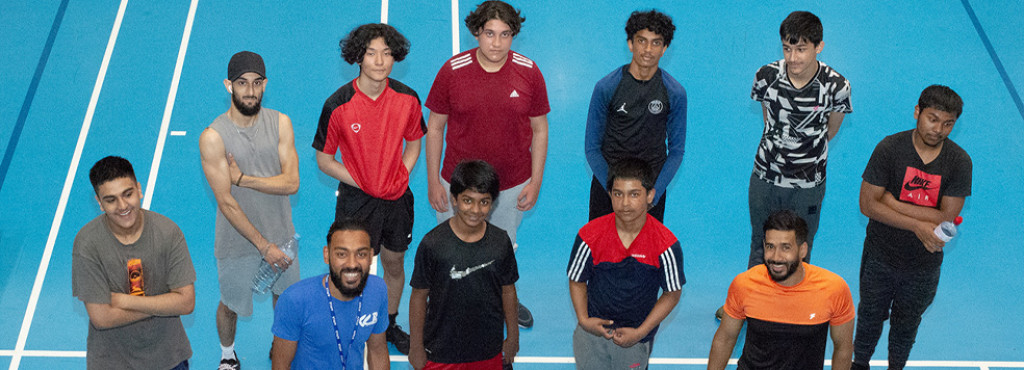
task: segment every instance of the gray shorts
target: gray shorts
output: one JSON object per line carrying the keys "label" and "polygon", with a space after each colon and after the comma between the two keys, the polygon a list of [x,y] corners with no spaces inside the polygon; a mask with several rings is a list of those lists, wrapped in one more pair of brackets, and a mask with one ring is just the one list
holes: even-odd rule
{"label": "gray shorts", "polygon": [[[248,254],[249,255],[224,258],[217,258],[218,281],[220,288],[220,301],[239,316],[247,317],[252,315],[253,305],[252,283],[262,258],[258,253]],[[299,259],[295,258],[290,266],[282,275],[271,289],[273,295],[279,295],[292,284],[300,279]]]}
{"label": "gray shorts", "polygon": [[612,369],[616,370],[623,369],[633,370],[640,369],[646,369],[649,361],[652,342],[641,342],[627,348],[620,347],[611,340],[588,333],[578,325],[573,334],[573,350],[577,369],[583,370],[598,369]]}
{"label": "gray shorts", "polygon": [[[494,201],[492,210],[488,221],[492,224],[506,231],[507,232],[514,247],[517,247],[516,240],[516,236],[517,230],[522,220],[523,212],[517,208],[518,196],[530,179],[514,187],[501,191],[497,200]],[[453,209],[454,205],[451,201],[450,188],[450,183],[442,179],[441,183],[443,186],[445,193],[448,197],[449,207],[447,212],[437,212],[436,216],[438,224],[442,223],[453,216]]]}

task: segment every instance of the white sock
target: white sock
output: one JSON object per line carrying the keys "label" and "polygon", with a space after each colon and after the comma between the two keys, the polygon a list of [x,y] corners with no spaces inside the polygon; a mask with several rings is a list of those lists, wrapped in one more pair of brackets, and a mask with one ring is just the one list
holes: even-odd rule
{"label": "white sock", "polygon": [[234,346],[233,342],[230,346],[225,346],[221,345],[222,353],[222,359],[235,359]]}

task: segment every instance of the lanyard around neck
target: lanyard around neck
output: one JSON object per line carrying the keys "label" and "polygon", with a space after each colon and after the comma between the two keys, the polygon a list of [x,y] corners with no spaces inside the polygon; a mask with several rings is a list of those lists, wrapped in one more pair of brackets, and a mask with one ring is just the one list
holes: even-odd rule
{"label": "lanyard around neck", "polygon": [[352,335],[347,345],[343,346],[340,337],[340,331],[337,322],[335,310],[333,306],[333,300],[327,285],[328,275],[325,275],[323,279],[323,286],[325,289],[326,298],[330,309],[331,316],[337,343],[339,356],[341,360],[342,369],[346,368],[345,353],[351,346],[355,339],[357,333],[359,317],[361,316],[362,298],[361,293],[358,299],[356,319],[353,325],[353,330]]}

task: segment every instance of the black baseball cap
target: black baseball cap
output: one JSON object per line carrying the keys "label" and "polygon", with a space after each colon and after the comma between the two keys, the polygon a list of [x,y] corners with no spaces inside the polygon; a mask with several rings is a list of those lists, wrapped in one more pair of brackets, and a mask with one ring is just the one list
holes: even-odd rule
{"label": "black baseball cap", "polygon": [[245,73],[254,72],[258,74],[262,77],[266,78],[264,61],[260,55],[249,51],[242,51],[233,55],[230,60],[228,66],[228,80],[233,81]]}

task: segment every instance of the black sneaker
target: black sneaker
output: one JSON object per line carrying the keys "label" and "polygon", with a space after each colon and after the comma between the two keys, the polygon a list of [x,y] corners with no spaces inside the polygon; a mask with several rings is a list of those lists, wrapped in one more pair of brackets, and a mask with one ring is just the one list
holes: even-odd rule
{"label": "black sneaker", "polygon": [[720,307],[716,310],[715,315],[716,320],[721,321],[724,316],[724,306]]}
{"label": "black sneaker", "polygon": [[410,347],[410,338],[408,334],[402,330],[401,326],[397,325],[392,325],[387,328],[385,334],[387,342],[392,344],[398,351],[404,355],[408,355]]}
{"label": "black sneaker", "polygon": [[217,369],[218,370],[240,370],[240,363],[237,358],[237,354],[235,353],[235,359],[222,359]]}
{"label": "black sneaker", "polygon": [[860,364],[856,363],[853,363],[851,367],[851,370],[869,370],[870,367],[867,365]]}
{"label": "black sneaker", "polygon": [[504,363],[503,361],[503,370],[513,370],[513,364],[511,363]]}
{"label": "black sneaker", "polygon": [[520,302],[518,305],[518,325],[523,328],[530,328],[534,325],[534,321],[532,313]]}

